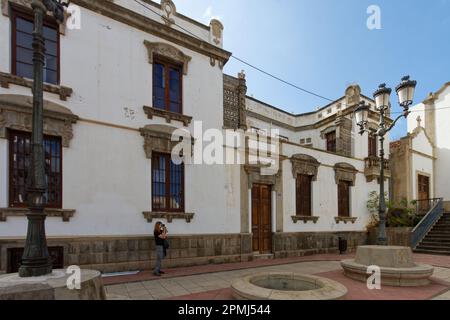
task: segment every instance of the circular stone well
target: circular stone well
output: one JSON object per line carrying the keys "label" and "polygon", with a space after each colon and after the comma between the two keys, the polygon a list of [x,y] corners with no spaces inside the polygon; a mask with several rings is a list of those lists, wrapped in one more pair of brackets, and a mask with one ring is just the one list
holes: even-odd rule
{"label": "circular stone well", "polygon": [[341,265],[344,270],[344,274],[348,277],[355,280],[366,282],[368,277],[370,276],[367,272],[369,266],[376,266],[380,267],[381,275],[381,284],[391,286],[422,286],[430,283],[429,277],[433,274],[434,268],[428,265],[421,265],[414,263],[411,248],[398,246],[359,246],[357,249],[355,260],[345,260],[341,261]]}
{"label": "circular stone well", "polygon": [[231,287],[235,299],[240,300],[334,300],[343,299],[347,293],[346,287],[332,280],[315,276],[292,273],[279,273],[269,272],[252,275],[236,280]]}

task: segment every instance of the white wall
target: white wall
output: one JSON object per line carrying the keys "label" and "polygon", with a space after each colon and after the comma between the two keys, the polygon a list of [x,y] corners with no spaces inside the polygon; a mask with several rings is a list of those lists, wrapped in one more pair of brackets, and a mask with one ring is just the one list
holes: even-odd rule
{"label": "white wall", "polygon": [[[363,231],[369,220],[370,215],[366,207],[369,193],[373,191],[379,191],[379,186],[376,181],[367,184],[364,174],[364,161],[333,155],[328,153],[290,145],[284,145],[283,150],[283,155],[288,156],[298,153],[303,153],[312,156],[318,160],[321,164],[318,170],[317,181],[312,182],[313,189],[312,194],[313,203],[312,214],[320,218],[316,224],[309,222],[306,224],[300,221],[295,224],[290,217],[296,213],[296,190],[295,181],[292,174],[292,166],[289,160],[283,161],[283,188],[284,232],[291,232],[337,231]],[[355,224],[348,223],[346,224],[342,223],[336,224],[334,218],[338,216],[337,187],[335,180],[334,164],[344,162],[352,165],[359,171],[356,175],[355,186],[351,187],[351,216],[358,218]],[[388,184],[386,181],[384,190],[388,191]]]}
{"label": "white wall", "polygon": [[[73,95],[64,103],[57,95],[44,93],[45,99],[67,107],[81,119],[73,126],[74,137],[69,148],[63,148],[63,209],[76,209],[75,216],[66,224],[59,218],[48,218],[47,223],[48,236],[95,235],[135,235],[151,233],[153,224],[147,223],[142,212],[151,210],[151,161],[147,159],[143,149],[144,139],[137,130],[149,124],[166,124],[165,119],[156,118],[148,120],[141,107],[152,105],[152,66],[148,62],[148,54],[143,40],[166,42],[158,38],[82,8],[82,30],[67,30],[66,36],[61,36],[61,85],[73,88]],[[196,213],[191,223],[187,223],[183,220],[175,220],[169,225],[169,231],[173,234],[240,233],[239,167],[186,165],[185,174],[185,200],[186,212]],[[190,50],[176,46],[192,58],[188,68],[188,74],[183,77],[183,113],[203,122],[203,128],[223,128],[223,74],[218,65],[210,66],[210,58]],[[6,207],[7,162],[6,157],[7,141],[0,138],[0,207]],[[26,218],[8,217],[8,221],[0,224],[0,236],[23,236],[26,231]],[[2,36],[0,40],[0,71],[9,72],[9,40]],[[31,95],[31,89],[11,85],[9,89],[0,88],[0,94],[14,94]],[[9,18],[0,15],[0,34],[9,34]],[[125,116],[124,108],[133,108],[136,113],[134,120]],[[93,124],[91,120],[103,122],[109,125]],[[180,127],[181,123],[171,124]],[[192,123],[188,130],[193,131]],[[126,126],[128,130],[117,126]]]}

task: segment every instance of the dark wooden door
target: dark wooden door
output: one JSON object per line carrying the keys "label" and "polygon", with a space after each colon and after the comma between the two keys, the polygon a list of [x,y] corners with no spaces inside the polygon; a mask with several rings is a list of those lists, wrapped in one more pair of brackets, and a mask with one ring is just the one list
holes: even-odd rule
{"label": "dark wooden door", "polygon": [[421,175],[418,175],[418,191],[419,209],[420,211],[424,211],[426,212],[430,209],[430,205],[428,200],[430,199],[430,181],[429,177]]}
{"label": "dark wooden door", "polygon": [[252,190],[252,222],[253,244],[253,251],[261,253],[270,253],[272,249],[272,245],[271,200],[271,186],[259,184],[254,184]]}
{"label": "dark wooden door", "polygon": [[350,217],[350,182],[344,181],[340,181],[338,185],[338,216],[343,217]]}
{"label": "dark wooden door", "polygon": [[296,187],[296,214],[300,216],[311,216],[311,186],[312,176],[307,175],[299,174],[296,181],[297,186]]}

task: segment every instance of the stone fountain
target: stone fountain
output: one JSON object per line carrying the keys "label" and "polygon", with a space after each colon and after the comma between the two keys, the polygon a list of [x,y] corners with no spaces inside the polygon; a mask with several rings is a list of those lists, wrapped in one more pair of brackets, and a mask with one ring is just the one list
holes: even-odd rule
{"label": "stone fountain", "polygon": [[341,265],[344,270],[344,274],[348,277],[355,280],[366,282],[369,276],[368,271],[368,266],[379,266],[381,273],[381,285],[396,286],[423,286],[430,283],[429,279],[433,273],[434,268],[429,265],[416,264],[413,260],[412,251],[410,247],[392,246],[358,246],[355,259],[341,261]]}

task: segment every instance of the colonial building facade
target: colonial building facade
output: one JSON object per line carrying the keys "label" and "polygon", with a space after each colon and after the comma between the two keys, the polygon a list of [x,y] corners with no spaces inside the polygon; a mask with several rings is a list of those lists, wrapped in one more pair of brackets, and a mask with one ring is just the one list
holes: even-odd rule
{"label": "colonial building facade", "polygon": [[[377,140],[357,134],[353,111],[362,99],[374,107],[374,102],[362,94],[359,85],[350,85],[341,98],[313,112],[295,115],[247,96],[247,85],[244,72],[236,77],[225,75],[222,69],[232,54],[223,48],[223,25],[216,19],[206,26],[178,13],[172,0],[163,0],[160,5],[148,0],[135,1],[115,0],[101,1],[71,0],[80,9],[81,29],[71,29],[59,26],[49,17],[45,23],[46,54],[44,123],[47,185],[47,235],[55,267],[79,265],[107,272],[149,269],[154,258],[152,235],[154,222],[161,220],[169,227],[171,245],[165,265],[176,266],[242,261],[269,256],[283,257],[337,251],[338,237],[347,238],[350,249],[366,242],[366,225],[369,219],[366,203],[369,192],[378,190]],[[0,36],[0,273],[17,271],[26,233],[27,179],[30,152],[32,61],[32,17],[29,0],[1,0]],[[171,139],[173,132],[179,128],[188,136],[194,136],[200,122],[203,130],[212,129],[244,133],[245,162],[235,164],[179,163],[172,161],[171,152],[177,142]],[[251,154],[259,155],[261,145],[276,147],[268,153],[278,159],[274,170],[265,172],[266,166],[248,161]],[[192,138],[193,150],[207,146],[211,139],[205,138],[202,142]],[[275,128],[279,134],[273,140],[260,144]],[[371,119],[377,123],[376,113],[371,111]]]}
{"label": "colonial building facade", "polygon": [[421,103],[413,107],[411,115],[408,119],[408,135],[397,141],[391,143],[392,170],[395,177],[393,181],[393,196],[396,201],[406,200],[409,202],[413,200],[419,200],[419,205],[426,209],[428,205],[428,199],[437,198],[442,198],[447,201],[450,199],[450,191],[448,187],[448,164],[450,160],[450,143],[447,119],[450,115],[450,81],[441,87],[437,92],[432,93]]}

